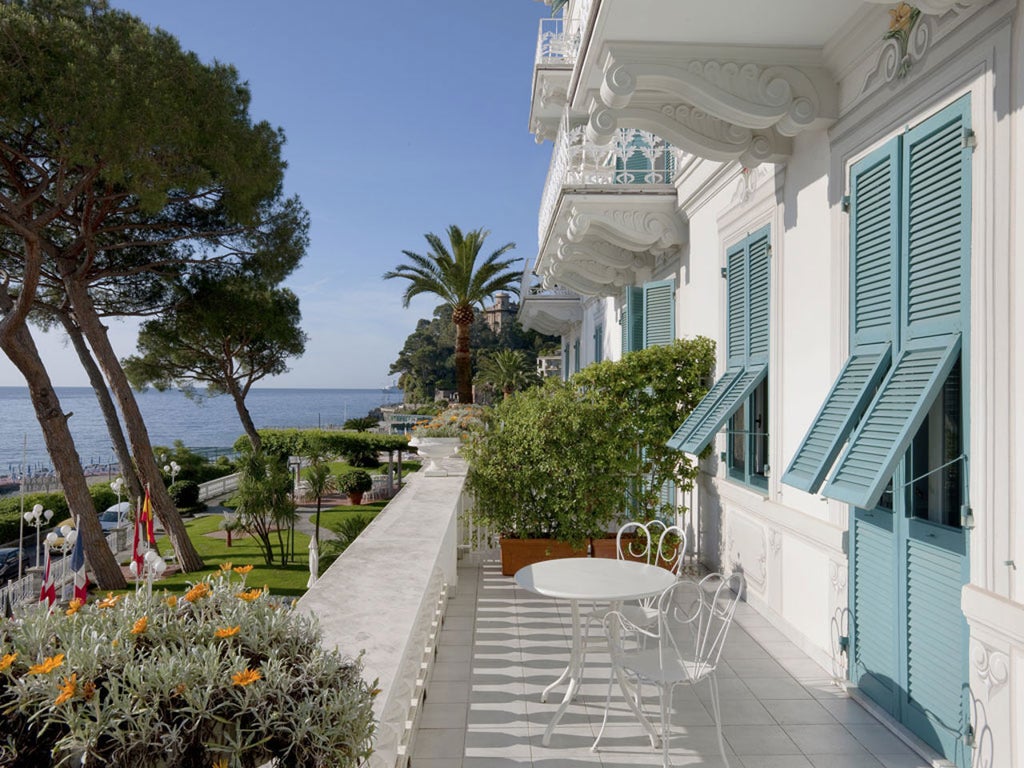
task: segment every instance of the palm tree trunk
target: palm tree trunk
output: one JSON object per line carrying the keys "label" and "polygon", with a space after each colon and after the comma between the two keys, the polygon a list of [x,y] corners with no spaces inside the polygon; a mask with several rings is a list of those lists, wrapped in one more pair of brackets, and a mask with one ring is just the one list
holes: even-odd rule
{"label": "palm tree trunk", "polygon": [[86,288],[73,277],[65,277],[64,286],[79,325],[92,350],[118,402],[141,481],[150,487],[154,511],[164,526],[183,572],[197,571],[204,567],[202,560],[189,538],[183,522],[168,493],[155,459],[144,421],[127,379],[107,336],[107,329],[102,324]]}
{"label": "palm tree trunk", "polygon": [[64,328],[70,339],[94,391],[109,434],[114,451],[118,458],[121,475],[128,486],[128,495],[131,500],[143,497],[143,488],[138,479],[118,416],[117,411],[102,374],[91,354],[80,329],[74,322],[68,312],[62,311],[58,313]]}
{"label": "palm tree trunk", "polygon": [[456,323],[455,351],[454,358],[455,364],[457,389],[459,402],[463,404],[472,404],[473,400],[470,343],[470,331],[471,323]]}
{"label": "palm tree trunk", "polygon": [[43,433],[46,446],[82,540],[85,554],[98,586],[104,590],[126,589],[126,581],[103,534],[88,488],[77,451],[60,404],[27,326],[23,322],[10,324],[5,321],[17,319],[11,314],[13,303],[6,289],[0,290],[0,308],[6,316],[4,322],[0,322],[0,347],[25,378],[37,418]]}

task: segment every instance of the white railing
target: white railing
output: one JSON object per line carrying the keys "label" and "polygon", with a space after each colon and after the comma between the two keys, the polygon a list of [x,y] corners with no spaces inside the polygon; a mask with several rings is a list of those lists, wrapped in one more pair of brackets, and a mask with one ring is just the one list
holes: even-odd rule
{"label": "white railing", "polygon": [[199,485],[199,500],[204,501],[221,496],[228,495],[237,491],[239,482],[239,474],[235,473],[203,483]]}
{"label": "white railing", "polygon": [[380,693],[373,702],[377,725],[373,754],[368,763],[369,768],[393,768],[407,766],[425,695],[432,675],[437,636],[443,622],[447,599],[457,588],[457,561],[459,550],[468,551],[468,542],[481,541],[482,531],[462,527],[468,504],[463,492],[465,463],[456,458],[445,460],[448,477],[427,477],[419,471],[298,602],[298,608],[318,617],[325,645],[354,656],[362,651],[364,679],[375,680]]}
{"label": "white railing", "polygon": [[556,141],[543,192],[538,220],[538,234],[539,248],[543,247],[560,194],[565,187],[611,186],[619,184],[670,185],[677,170],[685,154],[650,132],[629,128],[620,128],[612,141],[604,145],[597,145],[586,138],[585,126],[569,128],[564,118]]}
{"label": "white railing", "polygon": [[20,605],[39,600],[39,580],[32,574],[27,574],[20,579],[12,581],[0,588],[0,612],[6,613],[8,608],[15,609]]}
{"label": "white railing", "polygon": [[562,17],[540,18],[535,64],[537,66],[567,65],[572,66],[575,62],[580,40],[578,28],[567,33]]}

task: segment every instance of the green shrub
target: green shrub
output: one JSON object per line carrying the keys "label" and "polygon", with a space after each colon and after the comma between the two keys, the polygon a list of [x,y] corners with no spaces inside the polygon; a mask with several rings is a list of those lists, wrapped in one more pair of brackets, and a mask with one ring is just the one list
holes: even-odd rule
{"label": "green shrub", "polygon": [[118,499],[117,495],[110,487],[110,483],[97,483],[89,486],[90,495],[93,501],[94,508],[98,511],[102,511],[117,503]]}
{"label": "green shrub", "polygon": [[370,754],[373,729],[372,703],[376,686],[363,681],[361,659],[346,659],[336,651],[323,649],[316,619],[282,605],[260,589],[247,590],[244,579],[226,571],[197,585],[182,599],[141,592],[91,603],[70,614],[31,611],[22,623],[4,622],[0,632],[0,708],[5,714],[5,727],[0,738],[0,765],[46,768],[62,765],[169,768],[206,768],[211,765],[256,766],[275,759],[284,766],[327,765],[354,768]]}
{"label": "green shrub", "polygon": [[373,486],[372,478],[370,474],[363,470],[353,468],[338,473],[336,484],[340,492],[348,494],[352,493],[365,492],[371,490]]}
{"label": "green shrub", "polygon": [[199,499],[199,485],[195,482],[191,480],[179,480],[174,483],[168,488],[168,492],[176,507],[180,509],[191,509],[198,505]]}

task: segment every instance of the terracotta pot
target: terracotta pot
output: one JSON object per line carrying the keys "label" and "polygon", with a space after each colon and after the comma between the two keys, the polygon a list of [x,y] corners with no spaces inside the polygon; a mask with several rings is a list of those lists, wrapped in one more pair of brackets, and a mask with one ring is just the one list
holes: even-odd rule
{"label": "terracotta pot", "polygon": [[559,558],[572,557],[587,557],[587,549],[585,545],[579,549],[574,549],[566,542],[550,539],[511,539],[502,537],[500,541],[502,569],[502,574],[506,576],[513,576],[520,568],[533,563]]}
{"label": "terracotta pot", "polygon": [[354,492],[351,492],[347,494],[349,501],[351,505],[357,505],[361,504],[363,499],[364,493],[363,491],[358,491]]}

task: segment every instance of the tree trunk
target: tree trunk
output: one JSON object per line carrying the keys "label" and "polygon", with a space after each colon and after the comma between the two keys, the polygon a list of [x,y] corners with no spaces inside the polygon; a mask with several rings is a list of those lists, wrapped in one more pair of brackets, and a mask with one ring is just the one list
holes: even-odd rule
{"label": "tree trunk", "polygon": [[141,498],[144,492],[133,464],[116,409],[102,374],[95,362],[79,328],[67,312],[60,312],[59,316],[93,388],[111,440],[113,449],[118,458],[120,466],[120,473],[127,485],[128,499]]}
{"label": "tree trunk", "polygon": [[127,584],[102,531],[67,421],[30,333],[24,322],[9,324],[5,321],[15,319],[10,312],[13,305],[5,287],[0,292],[0,309],[8,316],[0,324],[0,347],[25,378],[47,448],[79,533],[83,538],[83,549],[98,586],[105,590],[126,589]]}
{"label": "tree trunk", "polygon": [[233,400],[244,430],[248,437],[254,451],[258,452],[261,451],[261,439],[256,428],[249,412],[245,404],[245,398],[241,391],[231,381],[229,387],[229,391]]}
{"label": "tree trunk", "polygon": [[107,336],[107,332],[94,308],[86,287],[71,277],[65,276],[64,285],[76,318],[118,402],[131,445],[132,451],[142,482],[149,485],[154,511],[165,528],[183,571],[188,572],[202,569],[205,565],[188,536],[181,518],[168,493],[155,459],[144,421],[127,379]]}
{"label": "tree trunk", "polygon": [[470,343],[470,331],[471,323],[457,323],[456,327],[455,350],[454,356],[458,397],[459,402],[463,404],[469,404],[473,403]]}

